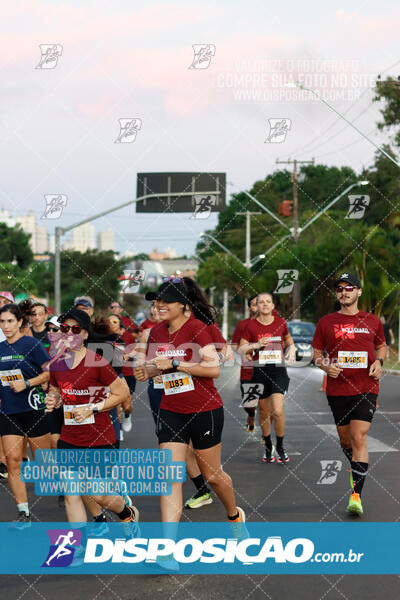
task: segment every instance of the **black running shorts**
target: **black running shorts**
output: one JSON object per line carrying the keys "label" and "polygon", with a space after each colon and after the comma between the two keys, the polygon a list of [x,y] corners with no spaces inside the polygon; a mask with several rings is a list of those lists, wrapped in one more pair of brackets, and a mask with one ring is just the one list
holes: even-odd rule
{"label": "black running shorts", "polygon": [[34,438],[45,435],[50,432],[49,421],[48,423],[47,414],[42,410],[34,410],[20,413],[7,414],[0,412],[0,433],[2,436],[9,435],[15,435],[23,437]]}
{"label": "black running shorts", "polygon": [[96,446],[86,447],[88,446],[81,447],[83,446],[77,446],[61,440],[58,440],[57,445],[57,449],[82,449],[97,450],[101,450],[118,449],[117,444],[102,445]]}
{"label": "black running shorts", "polygon": [[274,366],[273,365],[266,367],[254,367],[253,372],[252,383],[257,383],[263,385],[264,389],[263,393],[261,397],[266,398],[273,394],[284,394],[288,389],[290,380],[285,367]]}
{"label": "black running shorts", "polygon": [[377,394],[367,393],[350,396],[327,396],[328,402],[333,414],[336,426],[344,426],[349,424],[353,420],[357,420],[371,422],[377,407]]}
{"label": "black running shorts", "polygon": [[62,406],[56,409],[51,412],[47,413],[47,417],[49,425],[50,433],[53,434],[60,434],[64,421],[64,410]]}
{"label": "black running shorts", "polygon": [[160,409],[158,416],[156,432],[158,437],[159,443],[173,442],[189,444],[191,439],[195,450],[208,449],[220,443],[222,434],[224,419],[223,406],[213,410],[196,413],[176,413],[168,410]]}

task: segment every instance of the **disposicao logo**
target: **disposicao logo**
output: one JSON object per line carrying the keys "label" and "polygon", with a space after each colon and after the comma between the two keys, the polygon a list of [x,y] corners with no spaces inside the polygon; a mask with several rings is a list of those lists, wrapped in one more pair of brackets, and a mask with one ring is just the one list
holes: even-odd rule
{"label": "disposicao logo", "polygon": [[82,537],[82,532],[78,529],[55,529],[47,531],[50,541],[50,546],[47,558],[42,565],[42,567],[69,567],[74,559],[75,551],[81,545]]}

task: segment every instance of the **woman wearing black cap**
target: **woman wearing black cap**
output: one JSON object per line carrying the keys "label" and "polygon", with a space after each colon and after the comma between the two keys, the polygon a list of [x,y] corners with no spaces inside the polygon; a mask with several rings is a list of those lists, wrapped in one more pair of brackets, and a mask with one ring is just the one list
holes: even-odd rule
{"label": "woman wearing black cap", "polygon": [[[124,402],[129,396],[129,390],[125,381],[119,377],[109,363],[86,347],[90,326],[90,318],[88,314],[78,309],[73,309],[59,318],[61,333],[66,336],[65,343],[68,348],[65,356],[60,356],[50,364],[50,389],[46,399],[47,410],[51,411],[59,406],[64,405],[64,421],[57,449],[75,449],[79,448],[108,449],[115,448],[116,438],[113,426],[108,413],[110,409]],[[127,506],[122,496],[93,496],[94,500],[101,506],[114,512],[121,521],[134,522],[138,520],[138,512],[136,508]],[[86,522],[86,514],[80,496],[67,496],[65,500],[67,516],[70,522]]]}
{"label": "woman wearing black cap", "polygon": [[[150,330],[146,364],[135,369],[135,376],[142,381],[162,372],[164,389],[157,425],[157,431],[160,449],[171,449],[174,461],[185,461],[188,445],[192,441],[202,474],[225,506],[229,520],[233,525],[235,535],[241,538],[247,535],[244,510],[237,506],[231,478],[223,470],[221,464],[221,438],[224,418],[221,398],[212,380],[220,375],[219,358],[206,323],[210,324],[214,322],[215,309],[206,303],[202,294],[195,298],[189,293],[182,278],[171,278],[162,284],[156,293],[147,293],[146,300],[155,300],[161,321]],[[179,522],[182,511],[182,483],[173,483],[171,496],[161,496],[161,514],[163,522]],[[197,317],[201,314],[204,321],[192,317],[191,312]]]}

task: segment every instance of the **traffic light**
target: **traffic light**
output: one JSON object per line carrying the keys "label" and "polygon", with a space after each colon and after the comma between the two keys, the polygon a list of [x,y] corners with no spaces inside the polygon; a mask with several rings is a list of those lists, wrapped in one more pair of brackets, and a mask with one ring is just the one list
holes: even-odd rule
{"label": "traffic light", "polygon": [[288,200],[283,200],[280,204],[279,202],[278,210],[278,214],[283,215],[281,216],[287,217],[291,216],[293,211],[292,210],[293,202]]}

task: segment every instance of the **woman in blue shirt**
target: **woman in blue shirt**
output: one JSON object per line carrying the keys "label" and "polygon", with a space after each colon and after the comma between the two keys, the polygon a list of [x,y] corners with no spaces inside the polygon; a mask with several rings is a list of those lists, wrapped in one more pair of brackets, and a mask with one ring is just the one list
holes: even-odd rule
{"label": "woman in blue shirt", "polygon": [[49,425],[45,412],[45,395],[41,386],[49,380],[49,371],[45,370],[49,359],[48,353],[41,342],[32,337],[22,335],[20,328],[23,322],[21,310],[14,304],[6,304],[0,310],[0,327],[6,338],[0,345],[0,396],[1,400],[0,411],[0,431],[7,463],[9,484],[17,505],[20,526],[30,525],[30,516],[26,486],[20,477],[20,467],[22,459],[24,437],[27,436],[33,458],[37,449],[50,449]]}

